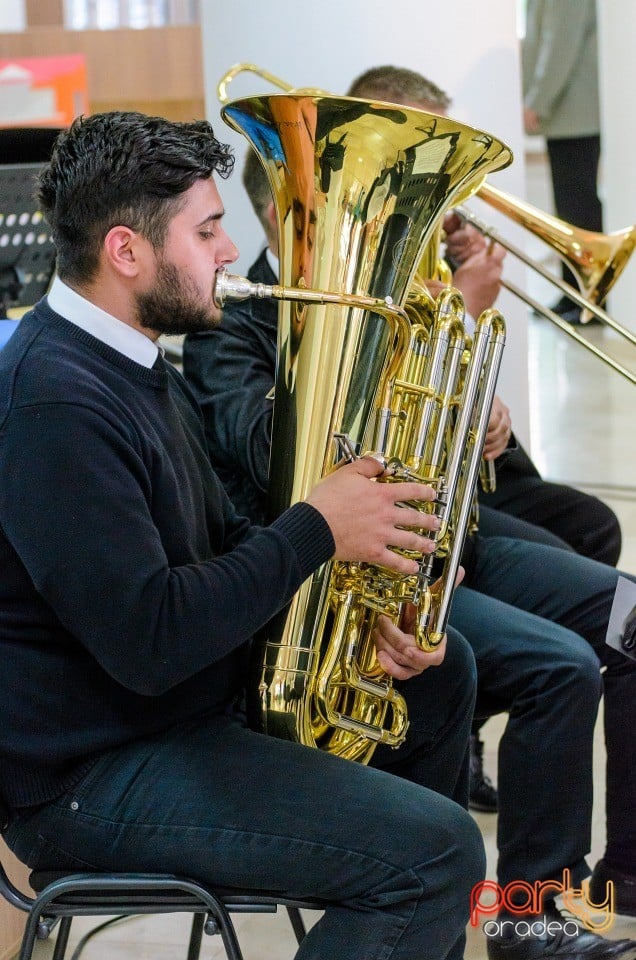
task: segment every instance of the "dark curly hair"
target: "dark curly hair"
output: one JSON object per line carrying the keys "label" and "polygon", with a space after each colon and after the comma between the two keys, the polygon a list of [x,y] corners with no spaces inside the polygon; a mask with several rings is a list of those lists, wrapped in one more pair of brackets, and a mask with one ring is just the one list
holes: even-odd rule
{"label": "dark curly hair", "polygon": [[50,162],[43,169],[38,182],[38,200],[51,229],[57,252],[57,268],[61,279],[82,282],[92,279],[98,266],[102,243],[109,230],[117,224],[124,224],[143,235],[157,248],[162,245],[169,222],[179,208],[182,196],[197,180],[210,178],[215,173],[224,178],[230,175],[234,161],[230,148],[216,139],[208,121],[176,122],[135,112],[114,111],[76,119],[57,139]]}

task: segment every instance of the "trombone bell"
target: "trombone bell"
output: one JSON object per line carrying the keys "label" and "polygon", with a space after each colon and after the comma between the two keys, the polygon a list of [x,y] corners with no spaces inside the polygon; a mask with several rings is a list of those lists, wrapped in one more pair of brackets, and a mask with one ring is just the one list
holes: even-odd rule
{"label": "trombone bell", "polygon": [[595,232],[576,227],[486,183],[478,191],[479,198],[528,230],[553,249],[576,277],[581,294],[589,304],[603,304],[611,288],[624,269],[636,245],[636,225],[608,234]]}
{"label": "trombone bell", "polygon": [[[569,267],[575,276],[580,290],[561,280],[465,208],[458,209],[458,213],[484,235],[502,246],[510,253],[549,282],[582,309],[582,322],[591,315],[636,347],[636,334],[613,319],[601,306],[629,259],[636,244],[636,225],[611,234],[597,233],[577,228],[485,183],[475,192],[478,197],[535,235],[553,249]],[[576,328],[553,311],[539,303],[519,287],[503,278],[501,285],[539,314],[547,319],[603,362],[636,385],[636,375],[579,333]]]}

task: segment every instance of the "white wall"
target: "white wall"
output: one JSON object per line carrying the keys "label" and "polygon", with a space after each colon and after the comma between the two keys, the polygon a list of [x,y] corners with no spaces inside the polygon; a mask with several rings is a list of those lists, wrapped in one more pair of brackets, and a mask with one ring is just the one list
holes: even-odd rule
{"label": "white wall", "polygon": [[[202,22],[206,100],[209,119],[214,123],[218,137],[236,147],[239,171],[247,142],[220,122],[216,88],[219,78],[236,62],[253,62],[297,87],[312,86],[342,94],[354,77],[372,65],[391,63],[419,70],[447,90],[454,100],[449,115],[494,134],[508,144],[515,154],[515,164],[492,177],[491,183],[520,196],[524,192],[523,143],[516,5],[508,0],[491,0],[486,8],[469,0],[449,0],[443,5],[431,0],[404,0],[389,11],[385,0],[311,0],[235,0],[230,4],[202,3]],[[498,304],[508,321],[508,336],[499,391],[512,409],[515,427],[522,440],[528,440],[527,323],[525,308],[503,293]],[[236,269],[244,273],[260,248],[262,232],[243,193],[239,174],[221,186],[227,209],[227,228],[243,252]],[[229,87],[232,98],[275,90],[253,74],[243,74]],[[519,265],[509,264],[508,277],[523,286],[524,272]],[[495,224],[502,222],[479,202],[475,210]],[[506,226],[506,234],[512,238],[515,231]]]}
{"label": "white wall", "polygon": [[[604,206],[605,231],[615,231],[636,223],[636,177],[634,173],[634,159],[636,155],[636,114],[633,103],[633,92],[636,88],[636,4],[631,0],[598,0],[601,93],[602,139],[602,169],[601,188]],[[610,314],[624,326],[636,331],[636,253],[624,271],[610,296]],[[629,366],[636,370],[636,361]]]}
{"label": "white wall", "polygon": [[26,27],[26,12],[24,0],[1,0],[0,5],[0,32],[15,32],[24,30]]}

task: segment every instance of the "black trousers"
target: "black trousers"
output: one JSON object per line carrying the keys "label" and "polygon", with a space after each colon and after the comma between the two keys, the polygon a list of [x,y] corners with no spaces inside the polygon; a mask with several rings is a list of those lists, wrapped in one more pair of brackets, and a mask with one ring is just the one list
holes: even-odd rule
{"label": "black trousers", "polygon": [[575,884],[590,872],[584,860],[590,848],[593,734],[601,688],[604,695],[605,738],[607,755],[606,788],[607,861],[631,874],[636,863],[636,739],[630,736],[636,692],[636,662],[615,651],[604,642],[619,571],[570,551],[508,538],[476,537],[473,574],[455,591],[449,623],[470,642],[476,658],[478,685],[475,715],[478,720],[500,713],[509,714],[498,749],[497,781],[499,794],[498,835],[498,882],[503,885],[514,880],[560,879],[563,867],[570,867]]}
{"label": "black trousers", "polygon": [[[597,188],[600,153],[600,135],[579,137],[547,139],[546,143],[551,171],[555,209],[558,217],[576,226],[595,231],[602,231],[603,227],[602,207]],[[572,272],[563,264],[563,277],[567,282],[576,286]]]}
{"label": "black trousers", "polygon": [[497,466],[497,485],[494,494],[485,494],[479,489],[480,518],[479,527],[481,536],[505,536],[539,542],[572,550],[584,556],[614,566],[618,563],[622,542],[619,522],[613,511],[600,499],[570,486],[544,480],[525,450],[520,446],[508,454],[504,461]]}
{"label": "black trousers", "polygon": [[[618,519],[610,507],[598,498],[570,486],[544,480],[523,447],[512,450],[497,468],[497,485],[494,493],[486,494],[478,487],[479,501],[479,532],[482,537],[506,537],[557,547],[615,567],[618,562],[622,545],[622,535]],[[487,718],[474,718],[472,732],[477,735]]]}
{"label": "black trousers", "polygon": [[296,960],[414,960],[462,960],[471,889],[485,874],[483,843],[476,823],[453,797],[465,800],[468,728],[475,696],[475,661],[467,642],[451,629],[445,662],[400,685],[409,706],[410,725],[405,743],[396,751],[379,747],[377,761],[398,775],[249,730],[238,715],[202,716],[146,738],[121,745],[104,754],[71,791],[40,807],[15,811],[4,838],[26,864],[36,869],[115,870],[184,873],[202,881],[234,888],[267,889],[326,899],[330,905],[296,953]]}

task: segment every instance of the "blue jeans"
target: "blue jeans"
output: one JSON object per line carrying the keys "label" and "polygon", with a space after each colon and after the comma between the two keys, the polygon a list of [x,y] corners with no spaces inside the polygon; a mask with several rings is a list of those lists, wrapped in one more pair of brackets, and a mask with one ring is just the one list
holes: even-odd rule
{"label": "blue jeans", "polygon": [[457,589],[449,620],[473,646],[478,670],[477,717],[508,711],[508,720],[499,746],[498,880],[503,885],[514,880],[562,879],[563,868],[569,867],[576,883],[590,873],[584,857],[589,853],[593,791],[592,774],[593,733],[600,694],[604,693],[604,715],[607,756],[606,812],[607,822],[607,857],[634,870],[636,863],[636,745],[633,735],[633,706],[636,701],[636,663],[611,649],[604,641],[619,571],[563,549],[504,538],[478,538],[476,566],[469,586]]}
{"label": "blue jeans", "polygon": [[[466,794],[466,747],[474,699],[475,668],[472,654],[464,639],[451,631],[445,663],[402,685],[412,722],[404,747],[379,753],[374,762],[394,768],[399,776],[251,731],[239,715],[208,716],[140,742],[130,743],[101,757],[74,790],[39,809],[16,811],[4,837],[20,858],[34,868],[177,872],[220,886],[277,891],[295,897],[317,897],[328,902],[325,913],[300,946],[297,960],[434,960],[462,958],[471,887],[484,876],[485,864],[480,831],[458,801]],[[447,796],[421,785],[428,782]]]}

